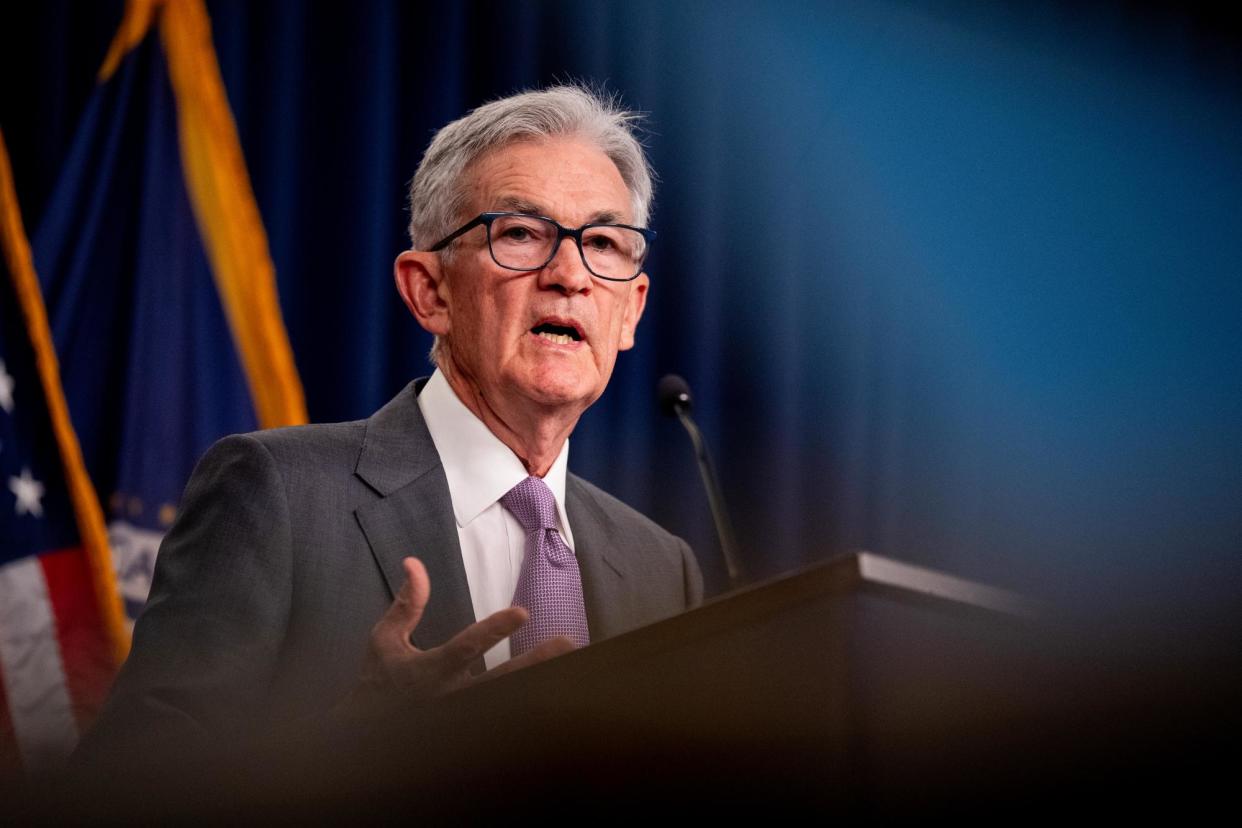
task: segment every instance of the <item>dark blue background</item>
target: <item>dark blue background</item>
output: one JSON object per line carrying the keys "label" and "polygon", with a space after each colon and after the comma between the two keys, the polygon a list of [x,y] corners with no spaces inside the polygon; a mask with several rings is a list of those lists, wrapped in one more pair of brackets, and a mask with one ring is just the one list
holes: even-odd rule
{"label": "dark blue background", "polygon": [[[1242,154],[1242,90],[1237,29],[1208,5],[1097,3],[840,2],[256,3],[209,2],[219,57],[277,267],[282,304],[313,420],[363,417],[426,367],[427,338],[410,319],[391,288],[391,261],[404,244],[404,189],[433,130],[490,97],[568,77],[604,84],[650,115],[648,145],[659,174],[651,299],[636,350],[621,357],[611,388],[574,433],[571,466],[693,540],[714,585],[722,583],[709,516],[682,433],[655,413],[654,382],[669,370],[691,379],[752,572],[776,573],[839,550],[860,548],[1041,594],[1238,599],[1242,566]],[[46,3],[5,24],[2,117],[30,227],[38,220],[118,16],[120,4]]]}

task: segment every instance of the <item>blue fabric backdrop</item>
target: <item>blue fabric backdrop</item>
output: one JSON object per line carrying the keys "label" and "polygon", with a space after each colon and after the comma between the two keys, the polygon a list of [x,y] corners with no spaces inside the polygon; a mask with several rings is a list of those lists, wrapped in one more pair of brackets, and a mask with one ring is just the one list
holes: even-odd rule
{"label": "blue fabric backdrop", "polygon": [[[364,417],[413,377],[426,373],[427,338],[408,317],[391,287],[391,261],[404,244],[403,190],[433,129],[492,96],[566,77],[601,82],[650,115],[649,149],[660,175],[650,304],[636,350],[622,356],[612,386],[574,434],[571,466],[693,540],[713,585],[723,584],[710,519],[683,434],[656,413],[653,388],[661,373],[677,370],[691,380],[751,570],[771,574],[843,549],[860,548],[1043,594],[1166,594],[1237,601],[1242,553],[1242,224],[1242,82],[1237,32],[1207,6],[883,1],[826,3],[693,2],[325,3],[210,1],[220,60],[277,267],[282,304],[313,420]],[[14,159],[28,224],[35,228],[120,10],[117,4],[41,3],[20,21],[5,10],[3,125]]]}

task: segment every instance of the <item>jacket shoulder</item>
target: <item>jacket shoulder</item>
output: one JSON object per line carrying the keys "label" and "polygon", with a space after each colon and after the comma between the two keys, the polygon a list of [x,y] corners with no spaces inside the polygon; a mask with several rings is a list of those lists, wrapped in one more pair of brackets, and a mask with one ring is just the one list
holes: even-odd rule
{"label": "jacket shoulder", "polygon": [[349,455],[355,460],[365,438],[367,419],[346,422],[290,426],[253,432],[222,438],[217,445],[233,442],[260,446],[280,464],[320,460],[328,456]]}
{"label": "jacket shoulder", "polygon": [[575,475],[570,474],[567,483],[567,500],[578,508],[590,510],[590,514],[569,514],[576,542],[583,541],[612,551],[603,553],[614,564],[627,571],[643,596],[631,602],[631,616],[617,623],[613,633],[659,619],[699,604],[703,596],[702,576],[694,553],[685,541],[616,497]]}
{"label": "jacket shoulder", "polygon": [[669,532],[656,522],[613,495],[584,479],[571,473],[568,477],[568,484],[577,488],[580,495],[598,509],[599,513],[603,516],[619,530],[631,537],[637,536],[646,538],[662,546],[680,547],[686,543],[681,538]]}

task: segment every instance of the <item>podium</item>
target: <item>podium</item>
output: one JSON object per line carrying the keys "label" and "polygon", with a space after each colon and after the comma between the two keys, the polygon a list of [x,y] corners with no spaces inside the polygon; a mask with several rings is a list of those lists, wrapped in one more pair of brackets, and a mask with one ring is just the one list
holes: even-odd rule
{"label": "podium", "polygon": [[473,814],[499,815],[518,803],[559,803],[568,812],[601,801],[630,815],[672,807],[725,814],[735,809],[841,812],[880,808],[885,814],[978,791],[981,773],[994,791],[1008,784],[1002,774],[1025,771],[1026,764],[1007,770],[997,766],[998,756],[1012,756],[1032,734],[1014,725],[1048,687],[1031,679],[1046,666],[1038,649],[1041,609],[1017,595],[860,551],[715,599],[690,612],[455,694],[426,710],[377,725],[350,757],[348,779],[333,769],[322,782],[341,796],[332,804],[386,803],[380,813],[412,803],[451,802],[442,815],[453,816],[463,793]]}
{"label": "podium", "polygon": [[[406,703],[361,719],[329,720],[294,737],[169,771],[167,777],[100,791],[98,785],[55,797],[53,811],[72,818],[350,821],[565,819],[615,822],[664,817],[799,818],[808,815],[882,819],[936,816],[1049,818],[1094,808],[1103,814],[1148,813],[1156,802],[1181,818],[1230,792],[1240,746],[1237,652],[1176,635],[1159,640],[1168,657],[1154,657],[1150,637],[1128,638],[1008,592],[860,551],[716,598],[695,610],[413,708]],[[1222,746],[1231,760],[1213,764]]]}

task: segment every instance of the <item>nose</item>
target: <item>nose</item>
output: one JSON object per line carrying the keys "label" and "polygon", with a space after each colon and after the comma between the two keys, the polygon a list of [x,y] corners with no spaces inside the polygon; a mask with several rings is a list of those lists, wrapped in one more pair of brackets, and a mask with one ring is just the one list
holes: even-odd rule
{"label": "nose", "polygon": [[574,239],[568,237],[561,239],[553,257],[539,273],[539,284],[542,288],[559,290],[566,295],[589,292],[593,284],[592,276],[587,269]]}

